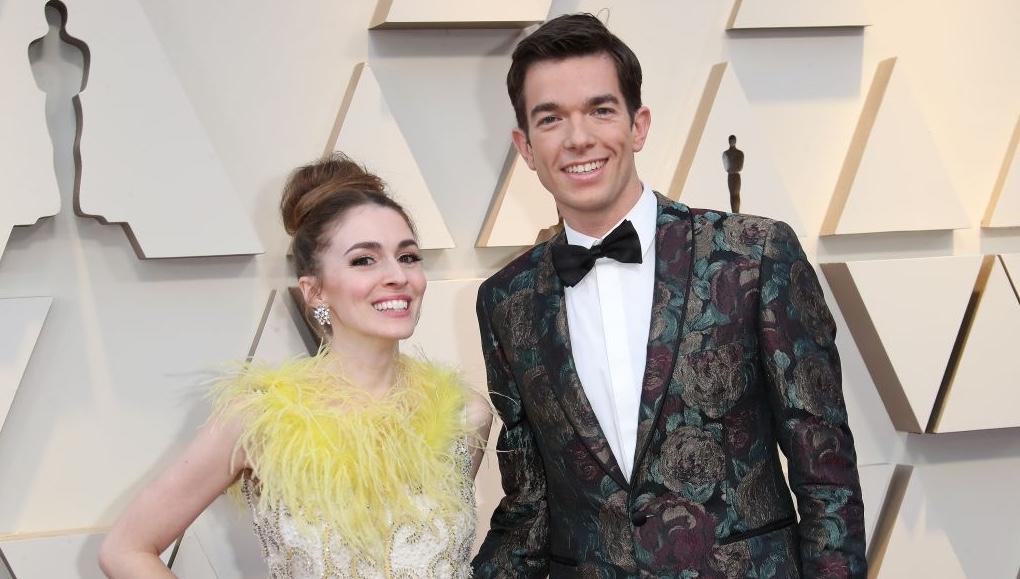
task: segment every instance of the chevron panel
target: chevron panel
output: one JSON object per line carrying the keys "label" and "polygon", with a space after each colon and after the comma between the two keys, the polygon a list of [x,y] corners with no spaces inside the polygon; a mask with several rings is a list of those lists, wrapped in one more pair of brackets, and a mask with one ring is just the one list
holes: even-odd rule
{"label": "chevron panel", "polygon": [[[181,570],[186,569],[196,577],[214,577],[218,579],[236,579],[265,576],[268,572],[265,566],[260,543],[254,534],[250,512],[225,494],[208,506],[186,532],[172,570],[180,577],[190,577]],[[270,365],[276,365],[288,359],[309,354],[309,345],[314,342],[313,353],[317,346],[317,340],[311,337],[308,327],[291,293],[274,289],[270,293],[249,348],[248,359]]]}
{"label": "chevron panel", "polygon": [[860,261],[822,264],[822,269],[894,425],[899,431],[924,432],[928,424],[977,278],[981,260],[979,256]]}
{"label": "chevron panel", "polygon": [[361,163],[384,180],[394,198],[401,202],[414,219],[422,249],[454,248],[454,243],[408,144],[388,106],[381,88],[370,68],[363,62],[355,67],[325,152],[340,151]]}
{"label": "chevron panel", "polygon": [[810,0],[735,0],[727,29],[798,28],[839,27],[861,27],[869,25],[869,21],[860,0],[828,0],[821,2]]}
{"label": "chevron panel", "polygon": [[1015,292],[1020,296],[1020,253],[1013,253],[1009,254],[1001,254],[1000,257],[1005,268],[1006,273]]}
{"label": "chevron panel", "polygon": [[41,218],[59,213],[61,202],[53,166],[53,149],[46,125],[46,96],[36,84],[27,53],[29,44],[47,33],[47,24],[42,3],[28,2],[11,2],[4,5],[0,11],[0,78],[4,87],[0,92],[0,139],[0,243],[0,258],[3,254],[12,228],[21,225],[31,225]]}
{"label": "chevron panel", "polygon": [[862,498],[865,509],[866,536],[872,540],[881,513],[883,504],[885,503],[896,466],[892,464],[875,464],[873,465],[862,465],[858,467],[862,492]]}
{"label": "chevron panel", "polygon": [[869,577],[877,577],[892,529],[899,514],[900,508],[913,468],[907,465],[875,464],[859,466],[859,472],[865,511],[867,547],[867,557],[870,565]]}
{"label": "chevron panel", "polygon": [[744,167],[741,173],[740,212],[771,217],[785,221],[796,231],[803,233],[802,221],[790,198],[785,184],[774,164],[767,142],[755,120],[740,82],[727,63],[719,63],[711,69],[669,190],[669,196],[693,207],[710,208],[726,211],[731,209],[727,180],[728,176],[723,163],[723,153],[728,147],[728,136],[737,136],[737,148],[745,153]]}
{"label": "chevron panel", "polygon": [[968,226],[966,214],[953,187],[927,125],[909,88],[895,57],[879,63],[842,168],[822,226],[821,235],[853,234],[878,232],[961,229]]}
{"label": "chevron panel", "polygon": [[429,359],[457,367],[471,384],[481,391],[485,389],[485,372],[479,344],[480,340],[475,312],[475,306],[478,288],[484,279],[471,279],[434,281],[429,283],[422,307],[420,319],[413,335],[401,344],[401,350],[414,356],[417,352]]}
{"label": "chevron panel", "polygon": [[[474,306],[478,289],[484,279],[462,279],[430,282],[426,294],[419,323],[413,336],[402,343],[401,350],[408,354],[417,355],[449,365],[461,371],[463,377],[470,387],[482,392],[487,390],[484,364],[479,346],[480,340]],[[503,497],[498,466],[495,456],[495,446],[499,425],[495,424],[489,438],[489,448],[476,477],[476,493],[478,524],[474,550],[478,549],[487,532],[491,513]]]}
{"label": "chevron panel", "polygon": [[79,147],[82,178],[74,197],[77,214],[95,217],[105,223],[121,223],[137,253],[144,258],[157,258],[257,254],[263,250],[250,219],[222,165],[150,22],[137,0],[99,0],[91,2],[68,1],[68,32],[87,45],[85,64],[87,83],[75,101],[81,119]]}
{"label": "chevron panel", "polygon": [[508,162],[476,243],[476,247],[530,246],[536,243],[543,230],[557,224],[558,220],[558,213],[552,196],[540,182],[535,172],[530,169],[511,144]]}
{"label": "chevron panel", "polygon": [[303,304],[295,303],[295,295],[300,295],[299,292],[292,293],[285,291],[272,290],[269,297],[249,352],[249,358],[267,364],[274,365],[302,354],[314,354],[318,347],[318,338],[314,336],[301,311]]}
{"label": "chevron panel", "polygon": [[102,531],[75,531],[20,538],[9,537],[0,540],[0,546],[6,557],[13,575],[16,579],[49,578],[104,579],[104,575],[100,570],[98,564],[99,549],[104,536]]}
{"label": "chevron panel", "polygon": [[1020,426],[1020,414],[1016,411],[1020,406],[1020,359],[1017,355],[1017,339],[1020,334],[1020,301],[999,256],[987,256],[976,288],[977,298],[969,325],[961,332],[959,360],[945,394],[940,416],[934,425],[933,432],[951,432]]}
{"label": "chevron panel", "polygon": [[981,224],[987,228],[1020,227],[1020,156],[1016,153],[1020,143],[1020,118],[1018,118],[1010,141],[985,214]]}
{"label": "chevron panel", "polygon": [[968,578],[947,534],[931,529],[938,524],[930,519],[933,509],[923,480],[927,470],[915,468],[903,492],[902,503],[890,530],[888,541],[878,560],[878,567],[868,575],[883,579],[898,579],[910,577],[948,579],[964,579]]}
{"label": "chevron panel", "polygon": [[514,2],[479,2],[475,0],[379,0],[370,28],[386,29],[397,28],[521,28],[542,22],[548,14],[551,0],[518,0]]}
{"label": "chevron panel", "polygon": [[30,297],[0,299],[0,431],[4,423],[49,311],[53,300],[48,297]]}
{"label": "chevron panel", "polygon": [[0,549],[0,579],[15,579],[11,568],[3,553],[2,549]]}
{"label": "chevron panel", "polygon": [[[230,497],[223,495],[207,507],[187,531],[173,566],[174,573],[183,579],[188,576],[183,571],[195,568],[204,573],[207,567],[215,579],[243,579],[269,576],[268,570],[264,561],[261,544],[254,532],[250,512]],[[197,575],[203,579],[208,575]]]}

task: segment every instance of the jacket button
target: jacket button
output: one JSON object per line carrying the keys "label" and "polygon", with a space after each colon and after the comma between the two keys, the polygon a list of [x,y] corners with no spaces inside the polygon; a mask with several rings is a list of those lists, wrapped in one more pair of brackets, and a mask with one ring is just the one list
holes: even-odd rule
{"label": "jacket button", "polygon": [[644,525],[647,521],[649,517],[643,513],[633,513],[631,520],[634,526],[639,527]]}

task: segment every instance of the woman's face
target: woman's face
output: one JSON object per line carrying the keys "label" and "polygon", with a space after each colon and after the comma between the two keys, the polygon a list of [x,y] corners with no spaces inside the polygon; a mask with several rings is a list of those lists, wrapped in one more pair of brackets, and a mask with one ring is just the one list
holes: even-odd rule
{"label": "woman's face", "polygon": [[427,284],[422,265],[420,252],[413,233],[401,215],[393,209],[367,204],[352,209],[328,232],[329,244],[318,257],[319,273],[317,288],[307,276],[300,279],[307,302],[312,308],[324,302],[330,307],[332,315],[333,341],[342,343],[348,340],[401,340],[412,334],[418,319],[421,303]]}

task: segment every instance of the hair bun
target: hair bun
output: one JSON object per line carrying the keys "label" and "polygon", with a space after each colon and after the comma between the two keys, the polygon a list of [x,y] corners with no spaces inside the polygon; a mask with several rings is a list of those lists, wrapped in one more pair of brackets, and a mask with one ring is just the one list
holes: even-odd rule
{"label": "hair bun", "polygon": [[385,195],[385,184],[381,179],[341,153],[334,154],[317,162],[300,167],[291,174],[284,188],[280,208],[285,229],[289,235],[295,236],[310,216],[337,196],[351,191],[368,192]]}

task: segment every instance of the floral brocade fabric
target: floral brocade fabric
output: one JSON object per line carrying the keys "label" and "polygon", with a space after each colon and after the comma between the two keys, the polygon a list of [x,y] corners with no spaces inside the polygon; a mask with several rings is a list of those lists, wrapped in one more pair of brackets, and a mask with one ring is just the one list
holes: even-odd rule
{"label": "floral brocade fabric", "polygon": [[[477,309],[491,398],[504,424],[497,446],[505,498],[494,512],[490,531],[474,561],[475,578],[530,577],[717,579],[864,579],[868,574],[862,500],[854,444],[843,397],[834,323],[814,270],[790,226],[767,218],[690,208],[659,195],[652,310],[632,472],[622,472],[587,398],[571,353],[565,293],[552,264],[551,248],[567,243],[562,233],[517,258],[480,286]],[[788,458],[785,476],[780,454]]]}
{"label": "floral brocade fabric", "polygon": [[321,355],[292,361],[275,368],[248,366],[219,385],[214,416],[219,420],[239,419],[243,429],[237,445],[249,467],[237,487],[251,511],[271,578],[470,578],[469,558],[475,535],[475,503],[470,450],[474,442],[466,424],[466,391],[456,374],[432,364],[402,357],[398,365],[398,382],[388,394],[377,398],[336,377]]}

